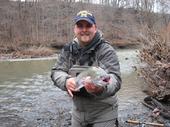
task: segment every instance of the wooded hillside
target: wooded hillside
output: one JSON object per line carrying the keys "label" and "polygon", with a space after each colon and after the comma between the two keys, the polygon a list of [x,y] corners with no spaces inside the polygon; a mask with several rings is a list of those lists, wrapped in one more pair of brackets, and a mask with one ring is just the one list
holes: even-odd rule
{"label": "wooded hillside", "polygon": [[[53,45],[57,46],[61,46],[65,43],[73,39],[73,18],[79,10],[88,10],[94,13],[96,17],[98,28],[103,32],[105,37],[113,43],[119,46],[125,46],[129,44],[135,44],[139,41],[140,31],[144,26],[148,26],[150,28],[160,29],[168,24],[169,20],[170,20],[169,16],[165,14],[168,3],[166,1],[158,0],[159,1],[152,0],[148,1],[144,0],[134,0],[130,2],[127,0],[100,0],[98,4],[94,4],[95,0],[82,0],[76,3],[75,0],[32,0],[32,2],[25,0],[25,2],[21,2],[21,0],[13,1],[5,0],[1,0],[0,3],[0,53],[9,53],[14,51],[18,51],[26,49],[30,47],[45,47]],[[156,3],[161,5],[162,10],[160,14],[153,13],[156,7]]]}

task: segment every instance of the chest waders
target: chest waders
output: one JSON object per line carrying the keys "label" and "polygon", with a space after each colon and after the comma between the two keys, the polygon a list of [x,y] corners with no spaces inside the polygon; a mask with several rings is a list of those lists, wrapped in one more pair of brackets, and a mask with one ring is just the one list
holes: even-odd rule
{"label": "chest waders", "polygon": [[[69,52],[70,61],[72,64],[73,65],[77,64],[78,65],[82,65],[87,64],[88,66],[92,66],[95,60],[95,54],[96,52],[100,47],[103,43],[108,43],[108,42],[102,39],[100,39],[99,42],[90,47],[88,51],[87,49],[84,53],[83,51],[78,45],[76,42],[72,42],[65,46],[64,49],[65,51]],[[87,93],[88,92],[84,89],[86,88],[81,88],[79,92],[73,92],[74,95],[77,96],[89,97],[92,98],[93,96]],[[81,126],[86,127],[93,127],[94,124],[88,124],[86,125],[86,124]],[[118,121],[116,118],[115,125],[117,127],[118,127]]]}

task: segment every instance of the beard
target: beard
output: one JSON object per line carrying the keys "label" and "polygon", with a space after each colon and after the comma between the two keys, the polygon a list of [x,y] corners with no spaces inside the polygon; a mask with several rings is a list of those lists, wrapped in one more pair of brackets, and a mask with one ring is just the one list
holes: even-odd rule
{"label": "beard", "polygon": [[82,43],[87,43],[91,41],[92,39],[92,35],[89,33],[83,33],[79,35],[79,41],[84,42]]}

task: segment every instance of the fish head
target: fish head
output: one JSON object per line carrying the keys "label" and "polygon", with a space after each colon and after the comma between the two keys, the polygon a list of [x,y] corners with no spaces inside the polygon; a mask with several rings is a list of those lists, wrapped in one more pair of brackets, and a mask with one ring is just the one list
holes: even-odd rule
{"label": "fish head", "polygon": [[93,84],[97,86],[102,86],[103,87],[109,84],[109,83],[111,79],[109,74],[105,74],[107,75],[102,75],[93,80],[92,78],[92,80]]}

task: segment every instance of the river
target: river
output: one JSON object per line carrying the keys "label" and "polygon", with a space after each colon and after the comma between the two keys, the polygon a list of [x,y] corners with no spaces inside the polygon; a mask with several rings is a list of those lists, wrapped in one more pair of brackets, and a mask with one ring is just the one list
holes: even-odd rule
{"label": "river", "polygon": [[[54,86],[50,78],[50,70],[55,63],[56,59],[50,58],[46,58],[44,59],[18,60],[0,61],[0,126],[3,127],[66,127],[70,125],[70,118],[71,98],[64,92]],[[139,64],[139,60],[137,56],[139,50],[133,49],[124,49],[117,51],[118,57],[120,61],[121,70],[123,82],[121,90],[118,92],[119,104],[119,119],[122,123],[129,118],[143,120],[147,120],[147,116],[150,111],[142,105],[141,102],[146,95],[142,91],[143,81],[137,76],[137,72],[135,68]]]}

